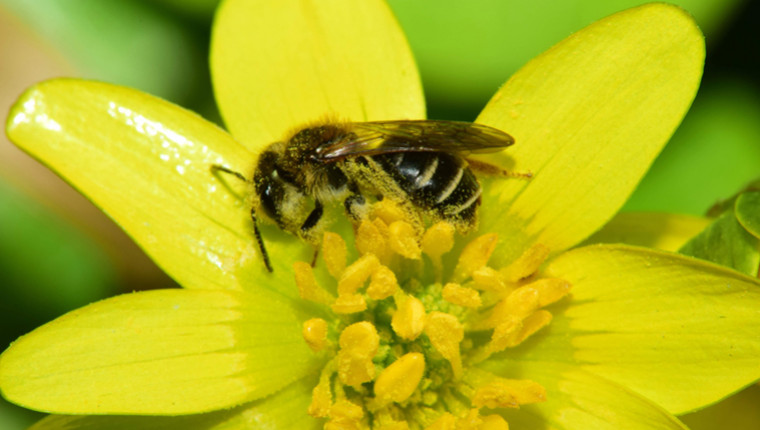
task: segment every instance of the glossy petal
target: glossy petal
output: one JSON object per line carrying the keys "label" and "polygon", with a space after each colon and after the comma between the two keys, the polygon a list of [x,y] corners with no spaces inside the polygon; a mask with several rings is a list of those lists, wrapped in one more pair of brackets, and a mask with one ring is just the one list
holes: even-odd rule
{"label": "glossy petal", "polygon": [[425,117],[424,101],[416,68],[407,43],[387,5],[378,0],[349,1],[335,0],[306,1],[288,0],[269,1],[231,0],[225,2],[217,13],[212,40],[211,65],[215,94],[227,127],[238,140],[251,149],[257,149],[276,140],[283,139],[288,131],[303,124],[332,117],[342,120],[360,121]]}
{"label": "glossy petal", "polygon": [[237,408],[201,414],[167,417],[143,416],[87,416],[53,415],[42,420],[28,430],[131,430],[135,429],[148,430],[238,430],[260,429],[265,430],[294,429],[320,429],[323,423],[307,415],[306,411],[311,399],[311,391],[315,382],[309,378],[292,384],[274,395]]}
{"label": "glossy petal", "polygon": [[573,284],[572,300],[554,310],[555,317],[547,332],[536,336],[515,352],[503,356],[520,361],[560,362],[581,367],[641,394],[675,414],[683,413],[715,402],[760,378],[760,285],[760,281],[716,265],[680,255],[626,246],[597,245],[567,251],[548,264],[545,275],[567,279]]}
{"label": "glossy petal", "polygon": [[531,171],[535,176],[530,180],[491,180],[483,197],[482,228],[487,231],[500,231],[512,239],[500,254],[508,261],[531,244],[538,242],[558,251],[576,244],[601,227],[621,206],[680,122],[695,95],[701,78],[704,56],[704,39],[691,17],[677,7],[660,3],[646,5],[615,14],[574,34],[530,62],[514,75],[493,98],[477,120],[502,129],[515,136],[517,145],[489,160],[519,171]]}
{"label": "glossy petal", "polygon": [[690,239],[706,228],[710,223],[709,218],[678,214],[647,212],[635,212],[625,213],[618,214],[613,218],[600,230],[586,240],[584,244],[605,243],[621,243],[671,251],[676,251]]}
{"label": "glossy petal", "polygon": [[[281,287],[284,279],[263,275],[264,267],[255,243],[246,195],[248,185],[229,174],[212,175],[211,166],[217,164],[227,166],[250,177],[253,166],[253,156],[222,130],[193,113],[138,91],[101,83],[65,79],[44,82],[28,90],[14,106],[8,120],[8,134],[12,141],[55,171],[90,198],[132,236],[161,267],[184,287],[240,289],[264,286]],[[292,240],[280,249],[285,256],[308,259],[310,250],[299,242]],[[274,256],[275,276],[285,276],[290,263]]]}
{"label": "glossy petal", "polygon": [[230,291],[155,290],[116,297],[73,311],[19,339],[0,357],[0,386],[6,399],[29,408],[57,413],[90,414],[176,414],[205,412],[235,406],[270,394],[314,370],[313,355],[301,338],[300,327],[293,308],[273,295],[260,292],[255,295]]}
{"label": "glossy petal", "polygon": [[521,406],[519,410],[507,410],[503,413],[511,427],[535,430],[566,430],[589,429],[599,430],[636,429],[646,430],[655,429],[685,430],[686,428],[679,420],[654,403],[611,381],[578,368],[554,363],[527,361],[490,363],[483,366],[507,377],[525,377],[540,383],[547,391],[547,402]]}

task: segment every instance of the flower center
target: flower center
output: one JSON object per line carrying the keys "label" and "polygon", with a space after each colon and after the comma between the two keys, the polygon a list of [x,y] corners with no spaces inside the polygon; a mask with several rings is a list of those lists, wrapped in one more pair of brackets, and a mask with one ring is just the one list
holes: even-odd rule
{"label": "flower center", "polygon": [[335,233],[325,232],[321,255],[335,285],[320,286],[310,265],[301,261],[293,266],[301,298],[327,306],[335,316],[332,322],[316,317],[303,324],[303,337],[313,352],[329,357],[312,395],[308,413],[315,417],[327,418],[326,429],[507,429],[507,424],[499,414],[482,415],[481,409],[517,408],[521,405],[545,401],[545,389],[536,382],[501,377],[479,368],[478,363],[517,345],[551,322],[552,315],[542,308],[568,295],[571,286],[566,280],[540,277],[539,268],[550,252],[545,246],[535,245],[510,265],[500,268],[487,266],[499,238],[493,233],[482,235],[465,245],[456,260],[447,255],[455,247],[454,226],[444,222],[435,224],[420,234],[390,202],[382,201],[375,204],[370,217],[357,227],[355,243],[360,257],[347,265],[347,244]]}

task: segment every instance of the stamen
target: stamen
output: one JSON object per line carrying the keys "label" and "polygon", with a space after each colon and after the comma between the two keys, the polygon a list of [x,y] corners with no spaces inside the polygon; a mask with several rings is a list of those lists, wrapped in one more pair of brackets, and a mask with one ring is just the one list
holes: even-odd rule
{"label": "stamen", "polygon": [[542,278],[531,283],[525,286],[535,289],[538,293],[539,301],[539,306],[543,307],[556,302],[568,294],[571,288],[571,284],[566,280],[555,278]]}
{"label": "stamen", "polygon": [[464,337],[464,330],[462,325],[455,316],[441,312],[435,311],[430,313],[427,317],[424,330],[434,348],[451,364],[455,380],[462,376],[462,366],[459,345]]}
{"label": "stamen", "polygon": [[517,408],[521,405],[533,403],[542,402],[546,400],[546,392],[543,386],[535,382],[528,380],[515,380],[502,378],[498,378],[489,383],[478,388],[475,393],[472,399],[472,404],[477,407],[500,408]]}
{"label": "stamen", "polygon": [[540,266],[546,259],[550,253],[550,249],[544,245],[540,244],[536,244],[527,250],[516,260],[501,271],[508,281],[515,282],[527,278],[537,272]]}
{"label": "stamen", "polygon": [[299,290],[299,294],[302,299],[324,304],[331,304],[335,299],[331,294],[319,286],[314,275],[311,265],[305,262],[296,261],[293,266],[296,284]]}
{"label": "stamen", "polygon": [[399,286],[394,272],[387,267],[382,265],[380,265],[372,274],[370,283],[366,291],[369,297],[374,300],[382,300],[393,295],[398,290]]}
{"label": "stamen", "polygon": [[325,232],[322,243],[322,257],[329,273],[335,278],[339,278],[346,266],[347,256],[347,247],[345,241],[338,234],[331,232]]}
{"label": "stamen", "polygon": [[395,295],[397,309],[392,318],[391,325],[394,332],[400,337],[407,340],[414,340],[421,334],[425,326],[425,310],[422,302],[418,298],[401,293]]}
{"label": "stamen", "polygon": [[332,404],[332,392],[330,388],[332,375],[336,372],[335,360],[332,360],[321,370],[319,382],[312,391],[312,401],[307,410],[308,414],[314,417],[324,417],[328,416],[330,408]]}
{"label": "stamen", "polygon": [[424,233],[421,242],[422,252],[429,256],[435,265],[437,261],[440,265],[440,259],[442,255],[448,252],[453,248],[454,242],[454,235],[455,229],[453,225],[447,222],[442,221],[435,224]]}
{"label": "stamen", "polygon": [[466,245],[461,254],[454,272],[453,281],[460,283],[471,276],[473,272],[485,266],[492,253],[495,249],[497,243],[498,235],[494,233],[490,233],[481,236],[475,239]]}
{"label": "stamen", "polygon": [[406,220],[407,216],[406,212],[395,203],[388,199],[384,199],[372,205],[372,218],[379,218],[387,225],[389,225],[396,221]]}
{"label": "stamen", "polygon": [[550,312],[543,310],[539,310],[534,313],[523,320],[521,329],[518,335],[513,338],[512,342],[509,346],[515,346],[521,343],[526,339],[550,323],[552,319],[552,316]]}
{"label": "stamen", "polygon": [[367,309],[367,304],[363,295],[351,293],[352,294],[345,294],[338,297],[331,306],[331,309],[337,314],[348,314],[361,312]]}
{"label": "stamen", "polygon": [[376,256],[371,254],[365,254],[345,269],[338,282],[338,295],[341,296],[354,293],[358,290],[377,268],[380,264]]}
{"label": "stamen", "polygon": [[442,295],[445,300],[451,303],[468,308],[477,308],[481,306],[482,302],[479,293],[475,290],[471,288],[463,287],[461,285],[454,283],[447,283],[442,290]]}
{"label": "stamen", "polygon": [[425,368],[425,362],[423,354],[414,352],[405,354],[382,371],[378,377],[374,384],[374,391],[377,399],[380,404],[386,404],[391,402],[402,403],[410,397],[417,387],[422,378]]}
{"label": "stamen", "polygon": [[386,235],[382,234],[378,228],[376,223],[368,220],[364,220],[360,224],[355,235],[355,246],[361,255],[369,254],[373,254],[380,257],[385,261],[383,257],[387,254]]}
{"label": "stamen", "polygon": [[497,293],[504,293],[510,288],[506,282],[506,278],[498,271],[488,266],[484,266],[472,272],[472,280],[473,278],[475,288],[485,291],[489,291]]}
{"label": "stamen", "polygon": [[327,323],[324,319],[318,318],[313,318],[304,322],[302,332],[304,338],[307,344],[314,352],[318,352],[324,349],[327,344]]}
{"label": "stamen", "polygon": [[509,430],[508,424],[501,415],[493,414],[482,417],[482,423],[479,430]]}
{"label": "stamen", "polygon": [[473,330],[484,330],[494,328],[505,321],[512,319],[521,320],[532,313],[539,308],[539,304],[538,291],[527,286],[517,289],[499,302],[491,311],[488,317],[483,320],[473,322],[470,327]]}
{"label": "stamen", "polygon": [[358,429],[361,419],[363,418],[364,412],[363,408],[347,400],[343,399],[338,401],[331,407],[329,412],[330,420],[325,426],[325,430],[339,430]]}
{"label": "stamen", "polygon": [[441,415],[441,416],[428,426],[424,430],[455,430],[456,422],[456,417],[450,413],[446,412]]}
{"label": "stamen", "polygon": [[414,229],[411,224],[404,221],[395,221],[389,226],[390,238],[390,246],[393,251],[398,254],[409,259],[421,259],[421,252]]}
{"label": "stamen", "polygon": [[365,320],[346,327],[341,334],[339,340],[340,349],[337,354],[339,378],[344,385],[356,386],[373,380],[375,375],[375,367],[372,360],[379,347],[379,336],[374,326]]}

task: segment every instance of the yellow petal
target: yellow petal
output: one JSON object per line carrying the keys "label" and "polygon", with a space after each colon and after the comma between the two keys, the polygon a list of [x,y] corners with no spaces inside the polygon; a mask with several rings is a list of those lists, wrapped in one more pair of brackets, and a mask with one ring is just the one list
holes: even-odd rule
{"label": "yellow petal", "polygon": [[530,171],[535,176],[531,180],[489,179],[484,187],[481,225],[483,230],[501,232],[508,238],[496,253],[507,262],[533,243],[542,243],[556,252],[578,243],[602,226],[622,205],[682,119],[699,86],[704,61],[704,39],[692,18],[678,7],[657,3],[634,8],[608,17],[574,34],[530,62],[514,75],[492,99],[477,120],[508,132],[515,137],[516,146],[487,159],[518,171]]}
{"label": "yellow petal", "polygon": [[[297,241],[286,241],[269,252],[275,271],[273,276],[266,274],[253,233],[247,184],[229,174],[211,172],[212,165],[225,165],[247,177],[251,177],[254,157],[222,130],[193,113],[138,91],[107,84],[69,79],[60,79],[41,83],[28,90],[13,107],[8,119],[7,132],[12,141],[31,155],[50,167],[85,194],[129,233],[164,270],[185,287],[241,289],[268,285],[294,296],[298,291],[283,289],[281,285],[292,285],[292,274],[287,276],[294,258],[309,260],[312,251]],[[273,228],[264,230],[265,240],[284,235]]]}
{"label": "yellow petal", "polygon": [[655,403],[613,382],[576,367],[551,363],[515,361],[509,366],[487,366],[493,370],[513,373],[518,366],[523,376],[532,378],[546,389],[546,401],[528,405],[522,405],[519,410],[500,410],[511,428],[538,429],[583,429],[606,430],[632,429],[647,430],[686,430],[682,423]]}
{"label": "yellow petal", "polygon": [[212,38],[211,65],[215,94],[226,124],[234,136],[248,148],[255,149],[285,137],[287,131],[306,123],[331,117],[343,120],[360,121],[425,117],[424,103],[417,70],[406,41],[387,5],[378,0],[348,1],[322,0],[317,2],[290,0],[267,1],[230,0],[223,3],[216,16]]}
{"label": "yellow petal", "polygon": [[248,429],[255,424],[255,429],[268,430],[291,429],[318,430],[322,428],[322,423],[306,413],[314,383],[311,378],[305,378],[264,399],[235,408],[207,413],[167,417],[155,416],[95,416],[51,415],[35,424],[28,430],[61,430],[86,429],[131,430],[137,429],[164,430],[227,430]]}
{"label": "yellow petal", "polygon": [[601,243],[621,243],[642,246],[670,251],[677,251],[690,239],[703,230],[710,224],[711,220],[703,217],[679,214],[644,212],[634,212],[630,213],[619,213],[599,231],[587,239],[584,243],[588,244]]}
{"label": "yellow petal", "polygon": [[683,413],[715,402],[760,378],[760,281],[720,266],[680,255],[627,246],[595,245],[566,252],[549,263],[545,274],[567,280],[573,285],[571,300],[565,311],[555,311],[551,327],[539,341],[519,351],[526,353],[515,355],[522,360],[571,363],[635,391],[676,414]]}
{"label": "yellow petal", "polygon": [[301,337],[299,321],[295,318],[293,308],[269,294],[251,294],[228,291],[173,290],[158,290],[125,295],[99,302],[69,313],[21,338],[0,356],[0,388],[7,399],[25,407],[57,413],[84,414],[172,414],[197,413],[227,408],[269,395],[313,370],[312,354]]}

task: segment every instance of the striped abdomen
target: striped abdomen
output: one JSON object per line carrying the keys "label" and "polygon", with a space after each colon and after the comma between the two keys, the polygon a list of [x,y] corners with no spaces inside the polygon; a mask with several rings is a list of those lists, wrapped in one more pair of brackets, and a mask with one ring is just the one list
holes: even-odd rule
{"label": "striped abdomen", "polygon": [[434,211],[437,216],[446,220],[471,226],[475,222],[477,208],[480,203],[481,188],[475,176],[460,157],[445,152],[397,152],[399,153],[377,155],[372,157],[406,194],[414,205],[421,208]]}

